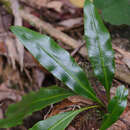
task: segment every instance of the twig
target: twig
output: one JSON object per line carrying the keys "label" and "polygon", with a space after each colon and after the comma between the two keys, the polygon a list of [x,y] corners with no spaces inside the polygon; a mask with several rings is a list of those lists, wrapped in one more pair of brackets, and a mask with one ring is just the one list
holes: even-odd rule
{"label": "twig", "polygon": [[44,121],[45,120],[51,111],[53,107],[53,105],[52,103],[48,111],[44,117]]}
{"label": "twig", "polygon": [[[55,28],[50,24],[42,20],[41,20],[35,16],[30,14],[30,13],[27,12],[23,10],[19,12],[21,12],[21,16],[24,17],[22,18],[29,22],[34,24],[35,27],[41,30],[41,29],[45,31],[51,36],[63,42],[71,47],[75,49],[79,47],[81,43],[78,42],[64,33]],[[85,48],[81,48],[80,53],[82,55],[85,57],[87,57],[86,49]]]}
{"label": "twig", "polygon": [[[73,48],[74,49],[78,48],[78,47],[82,44],[78,42],[64,33],[60,31],[55,28],[50,24],[42,20],[41,20],[35,16],[25,11],[21,10],[20,12],[22,17],[24,17],[22,18],[29,22],[34,23],[34,26],[39,29],[41,29],[45,31],[46,31],[46,33],[55,38],[61,41],[67,45]],[[130,84],[130,73],[128,73],[120,71],[121,69],[122,71],[121,67],[120,70],[116,70],[115,77],[116,78],[126,83]],[[88,59],[88,55],[87,50],[85,47],[82,47],[79,52],[82,56]]]}
{"label": "twig", "polygon": [[[14,25],[22,26],[22,20],[19,9],[20,8],[19,5],[18,0],[9,0],[11,4],[11,8],[15,19],[14,20]],[[21,66],[21,72],[23,69],[23,63],[24,51],[24,47],[23,46],[17,38],[16,39],[16,47],[18,55],[19,62]]]}
{"label": "twig", "polygon": [[72,58],[73,57],[85,44],[86,43],[81,43],[81,45],[78,45],[80,46],[75,49],[74,50],[71,54]]}

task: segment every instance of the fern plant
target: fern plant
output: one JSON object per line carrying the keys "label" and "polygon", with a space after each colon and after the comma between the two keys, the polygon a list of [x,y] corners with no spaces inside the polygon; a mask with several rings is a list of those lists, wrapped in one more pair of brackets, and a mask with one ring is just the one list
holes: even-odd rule
{"label": "fern plant", "polygon": [[22,101],[18,103],[10,105],[6,113],[6,118],[1,120],[0,121],[0,128],[6,128],[15,126],[21,124],[24,118],[30,115],[34,112],[42,109],[51,104],[61,101],[69,96],[78,95],[88,98],[97,103],[97,105],[87,107],[76,110],[58,114],[47,119],[39,122],[34,125],[30,130],[64,130],[73,119],[77,115],[81,112],[89,109],[101,107],[106,108],[108,112],[104,116],[100,130],[104,130],[111,126],[115,122],[116,122],[126,107],[127,103],[127,99],[128,91],[123,85],[118,87],[116,91],[116,94],[111,100],[110,95],[110,89],[112,85],[112,81],[114,76],[115,66],[114,59],[114,55],[111,42],[110,35],[103,23],[94,5],[89,0],[85,0],[84,9],[84,35],[86,42],[86,46],[88,51],[88,55],[94,71],[94,74],[104,87],[106,91],[106,95],[108,100],[107,106],[98,98],[96,94],[86,76],[84,72],[69,54],[67,51],[62,48],[51,38],[47,36],[31,30],[24,27],[15,26],[11,27],[12,32],[14,33],[21,42],[32,54],[39,62],[42,65],[51,73],[57,78],[63,82],[70,89],[65,89],[57,86],[53,86],[46,88],[42,88],[37,92],[32,92],[23,97]]}

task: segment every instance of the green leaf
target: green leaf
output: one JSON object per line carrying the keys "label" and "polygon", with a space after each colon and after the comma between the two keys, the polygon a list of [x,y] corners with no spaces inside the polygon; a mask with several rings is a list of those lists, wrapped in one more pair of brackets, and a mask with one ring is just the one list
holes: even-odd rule
{"label": "green leaf", "polygon": [[116,95],[111,99],[108,105],[108,113],[106,114],[102,124],[100,130],[105,130],[109,127],[115,122],[119,119],[120,115],[122,114],[125,109],[127,105],[127,101],[128,91],[124,86],[119,86],[121,87],[118,87],[116,91]]}
{"label": "green leaf", "polygon": [[37,123],[30,129],[28,130],[64,130],[69,124],[73,119],[73,118],[81,112],[85,110],[91,109],[96,107],[98,106],[92,106],[84,108],[74,111],[72,111],[59,114],[51,117],[45,120],[41,121]]}
{"label": "green leaf", "polygon": [[15,104],[10,105],[8,109],[6,114],[6,118],[1,120],[0,121],[0,128],[6,128],[14,126],[21,124],[23,119],[28,116],[32,114],[32,112],[34,112],[42,109],[51,104],[52,104],[56,103],[70,96],[74,95],[73,93],[68,90],[55,86],[51,86],[53,87],[43,88],[42,88],[37,92],[36,93],[32,92],[29,94],[23,97],[22,101],[19,102]]}
{"label": "green leaf", "polygon": [[97,8],[101,9],[102,13],[101,13],[103,18],[104,18],[105,21],[115,25],[119,25],[124,24],[130,25],[130,0],[106,0],[107,1],[103,0],[94,0],[94,4],[95,4]]}
{"label": "green leaf", "polygon": [[107,96],[109,97],[109,93],[112,82],[112,80],[114,76],[114,56],[112,48],[111,41],[109,33],[103,23],[94,5],[89,0],[85,0],[84,11],[84,27],[86,44],[89,58],[94,70],[94,73],[98,79],[104,86],[107,92]]}
{"label": "green leaf", "polygon": [[45,35],[42,35],[39,33],[23,27],[15,26],[16,27],[11,27],[12,32],[16,35],[21,42],[32,54],[39,62],[42,65],[50,72],[56,77],[64,83],[71,89],[75,92],[82,96],[84,96],[93,100],[94,101],[100,102],[101,101],[97,98],[95,93],[90,85],[86,76],[84,72],[83,71],[69,54],[69,53],[59,46],[54,40],[49,37]]}

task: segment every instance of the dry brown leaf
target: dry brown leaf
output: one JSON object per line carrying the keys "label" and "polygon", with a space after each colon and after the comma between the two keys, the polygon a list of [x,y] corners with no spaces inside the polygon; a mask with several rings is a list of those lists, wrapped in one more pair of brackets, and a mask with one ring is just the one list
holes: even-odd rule
{"label": "dry brown leaf", "polygon": [[8,50],[8,54],[11,59],[12,65],[13,65],[13,69],[17,68],[16,67],[15,64],[15,60],[19,59],[18,58],[16,48],[14,45],[16,44],[14,44],[15,42],[12,38],[8,36],[5,40],[6,45]]}
{"label": "dry brown leaf", "polygon": [[7,99],[8,99],[12,100],[16,102],[21,100],[20,92],[19,94],[17,91],[7,88],[7,87],[6,83],[4,83],[0,85],[0,101]]}
{"label": "dry brown leaf", "polygon": [[122,121],[118,120],[117,122],[113,124],[110,128],[107,129],[109,130],[127,130],[127,127],[126,126]]}
{"label": "dry brown leaf", "polygon": [[80,18],[74,18],[65,20],[58,23],[60,25],[64,26],[68,28],[73,27],[75,25],[83,23],[83,19],[79,17]]}
{"label": "dry brown leaf", "polygon": [[114,49],[122,55],[122,60],[128,67],[129,69],[130,67],[130,52],[125,51],[122,49],[121,49],[118,47],[113,46],[113,50]]}
{"label": "dry brown leaf", "polygon": [[36,83],[37,87],[38,88],[42,86],[42,82],[44,81],[45,77],[45,75],[43,71],[40,71],[42,70],[38,68],[34,68],[33,70],[32,68],[33,81]]}
{"label": "dry brown leaf", "polygon": [[75,128],[70,125],[67,129],[68,130],[77,130]]}
{"label": "dry brown leaf", "polygon": [[77,7],[82,8],[83,8],[84,4],[84,0],[70,0],[71,3]]}
{"label": "dry brown leaf", "polygon": [[57,12],[61,12],[61,8],[63,4],[61,1],[49,1],[51,2],[47,3],[46,7],[49,8],[51,8],[57,11]]}
{"label": "dry brown leaf", "polygon": [[2,16],[0,14],[0,33],[4,32],[4,28],[2,22]]}
{"label": "dry brown leaf", "polygon": [[66,99],[67,100],[64,100],[60,103],[54,106],[51,112],[48,116],[49,117],[50,117],[62,112],[68,111],[69,106],[71,110],[72,110],[71,106],[75,104],[70,101]]}
{"label": "dry brown leaf", "polygon": [[0,41],[0,55],[7,55],[7,52],[5,44],[3,41]]}
{"label": "dry brown leaf", "polygon": [[81,96],[71,96],[67,98],[67,99],[73,103],[82,103],[92,105],[94,103],[92,101]]}
{"label": "dry brown leaf", "polygon": [[27,3],[32,6],[38,8],[40,8],[46,6],[49,0],[19,0],[26,3]]}
{"label": "dry brown leaf", "polygon": [[[22,26],[22,18],[20,14],[19,9],[20,8],[19,5],[18,0],[10,0],[12,10],[14,17],[14,25]],[[24,51],[24,47],[23,46],[17,38],[16,37],[16,47],[14,43],[12,46],[15,46],[13,48],[17,47],[16,48],[17,52],[17,55],[18,59],[17,59],[20,64],[21,68],[21,72],[23,69],[23,63]],[[14,60],[16,58],[10,57],[13,58],[12,62],[13,60],[13,65],[14,65],[14,61],[16,60]],[[12,53],[11,51],[10,54]]]}

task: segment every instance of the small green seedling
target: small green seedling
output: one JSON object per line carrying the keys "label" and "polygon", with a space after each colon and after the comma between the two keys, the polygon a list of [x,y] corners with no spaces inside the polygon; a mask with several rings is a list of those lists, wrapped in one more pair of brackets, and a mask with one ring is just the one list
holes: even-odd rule
{"label": "small green seedling", "polygon": [[21,124],[24,118],[30,115],[34,112],[42,109],[48,106],[48,105],[56,103],[70,96],[77,95],[84,96],[82,97],[88,98],[97,103],[97,105],[87,107],[76,110],[58,114],[47,119],[39,122],[33,126],[30,130],[63,130],[66,128],[76,115],[83,111],[94,108],[106,108],[107,112],[104,116],[101,126],[100,130],[104,130],[111,126],[115,122],[117,121],[124,110],[126,108],[128,91],[124,86],[119,86],[116,91],[116,94],[111,100],[110,95],[110,91],[115,70],[114,55],[112,48],[111,40],[109,33],[103,23],[94,5],[89,0],[85,0],[84,9],[84,32],[89,59],[91,63],[96,77],[101,83],[104,87],[106,91],[106,95],[108,100],[107,106],[97,97],[95,92],[93,89],[84,72],[69,54],[69,53],[58,45],[54,40],[47,36],[36,32],[26,28],[17,26],[11,27],[12,31],[21,42],[32,54],[39,62],[42,65],[51,73],[57,78],[63,82],[70,89],[65,89],[57,86],[53,86],[46,88],[42,88],[37,92],[32,92],[27,95],[23,97],[22,101],[18,103],[10,105],[6,113],[6,118],[0,121],[0,128],[6,128],[15,126]]}

